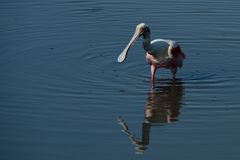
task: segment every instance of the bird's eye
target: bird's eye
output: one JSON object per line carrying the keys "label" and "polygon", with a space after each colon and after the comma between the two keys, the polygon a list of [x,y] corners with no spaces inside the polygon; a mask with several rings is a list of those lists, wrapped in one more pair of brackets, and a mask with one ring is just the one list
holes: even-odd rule
{"label": "bird's eye", "polygon": [[145,31],[145,28],[141,28],[140,31],[143,32]]}

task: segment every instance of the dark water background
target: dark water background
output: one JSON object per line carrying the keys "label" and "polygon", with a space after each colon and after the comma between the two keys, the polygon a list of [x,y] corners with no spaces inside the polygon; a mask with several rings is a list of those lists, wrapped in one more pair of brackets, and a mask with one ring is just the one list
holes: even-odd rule
{"label": "dark water background", "polygon": [[[7,160],[39,160],[56,159],[60,160],[91,159],[169,159],[184,160],[189,159],[200,160],[204,159],[219,160],[240,160],[239,150],[240,146],[240,63],[239,45],[240,41],[240,0],[201,0],[196,2],[189,0],[156,0],[142,1],[120,0],[116,1],[108,0],[37,0],[0,0],[0,160]],[[132,47],[126,63],[118,64],[116,59],[129,40],[135,29],[136,25],[141,22],[147,22],[151,29],[152,38],[162,38],[173,39],[179,42],[187,56],[184,66],[177,74],[178,79],[175,85],[170,80],[170,72],[166,70],[157,70],[157,88],[152,93],[150,89],[150,68],[145,62],[141,39]]]}

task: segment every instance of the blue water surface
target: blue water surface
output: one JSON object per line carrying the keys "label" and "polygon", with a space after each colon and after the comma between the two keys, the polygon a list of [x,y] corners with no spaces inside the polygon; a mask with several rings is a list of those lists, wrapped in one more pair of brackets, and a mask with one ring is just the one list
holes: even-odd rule
{"label": "blue water surface", "polygon": [[[189,159],[200,160],[204,159],[219,160],[240,160],[239,150],[240,146],[240,82],[239,50],[240,38],[240,2],[236,0],[201,0],[196,2],[188,0],[162,0],[138,1],[120,0],[116,1],[108,0],[49,0],[33,1],[1,0],[0,5],[0,113],[0,160],[14,160],[19,159],[30,160],[101,159],[160,159],[183,160]],[[141,38],[132,47],[125,63],[117,64],[117,58],[128,42],[135,30],[135,26],[141,22],[145,22],[150,26],[152,38],[159,38],[172,39],[178,42],[187,56],[183,68],[178,71],[176,84],[171,81],[171,73],[167,70],[158,70],[156,74],[156,90],[150,90],[150,69],[144,58],[144,53]]]}

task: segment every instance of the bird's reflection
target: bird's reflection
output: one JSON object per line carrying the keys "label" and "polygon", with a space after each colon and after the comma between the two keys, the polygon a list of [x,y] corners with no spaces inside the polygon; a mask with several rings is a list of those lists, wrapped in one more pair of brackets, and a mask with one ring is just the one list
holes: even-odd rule
{"label": "bird's reflection", "polygon": [[184,88],[182,83],[181,80],[179,80],[175,82],[165,82],[167,83],[161,82],[161,86],[157,87],[156,86],[154,90],[151,90],[148,94],[147,102],[146,102],[144,110],[144,121],[142,124],[142,137],[140,138],[136,138],[133,133],[129,131],[127,123],[124,121],[122,117],[118,117],[118,123],[123,127],[122,131],[128,135],[128,137],[132,143],[135,147],[136,151],[136,153],[143,153],[144,150],[147,149],[147,145],[149,144],[150,134],[150,128],[155,124],[161,124],[170,123],[178,120],[178,117],[180,113],[181,103],[182,105],[182,99],[184,92]]}

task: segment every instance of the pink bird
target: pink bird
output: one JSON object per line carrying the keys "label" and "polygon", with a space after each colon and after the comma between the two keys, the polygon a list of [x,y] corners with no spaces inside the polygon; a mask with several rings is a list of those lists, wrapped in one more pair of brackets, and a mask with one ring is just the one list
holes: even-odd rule
{"label": "pink bird", "polygon": [[170,69],[172,74],[173,82],[176,78],[177,68],[181,68],[183,64],[183,60],[185,59],[185,55],[181,50],[180,46],[176,42],[172,40],[160,39],[156,39],[151,41],[150,34],[150,28],[145,23],[141,23],[136,26],[136,28],[135,32],[127,46],[125,48],[119,56],[118,58],[118,62],[121,63],[126,59],[127,55],[128,52],[130,48],[137,39],[137,38],[142,36],[143,38],[143,48],[144,46],[146,60],[151,67],[151,82],[153,88],[154,86],[156,68],[163,68]]}

